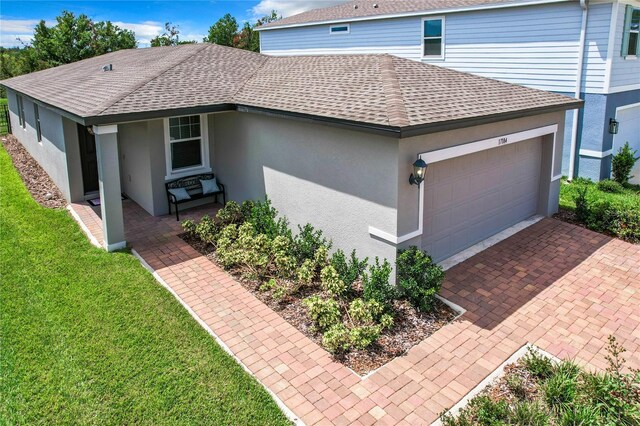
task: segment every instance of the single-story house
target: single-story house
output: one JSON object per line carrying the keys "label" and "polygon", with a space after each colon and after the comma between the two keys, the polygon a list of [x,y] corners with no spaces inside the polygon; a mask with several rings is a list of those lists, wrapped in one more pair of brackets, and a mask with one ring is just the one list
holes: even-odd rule
{"label": "single-story house", "polygon": [[[121,193],[152,215],[166,215],[169,209],[164,183],[175,178],[212,171],[225,186],[228,200],[262,199],[267,194],[275,207],[295,225],[310,222],[334,241],[334,248],[356,249],[360,255],[394,260],[398,246],[416,245],[431,252],[439,261],[535,214],[550,215],[557,211],[565,111],[581,106],[580,100],[383,54],[291,57],[276,57],[210,44],[193,45],[125,50],[2,81],[7,90],[13,133],[49,174],[70,202],[100,196],[106,248],[113,251],[126,245]],[[424,182],[409,181],[418,157],[428,164]]]}

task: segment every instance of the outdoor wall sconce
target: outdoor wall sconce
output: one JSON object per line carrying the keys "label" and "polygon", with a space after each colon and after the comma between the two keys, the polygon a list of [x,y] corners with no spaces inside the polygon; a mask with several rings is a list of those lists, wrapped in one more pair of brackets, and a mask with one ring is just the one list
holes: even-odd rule
{"label": "outdoor wall sconce", "polygon": [[426,172],[427,166],[426,162],[419,158],[413,163],[413,172],[410,176],[409,180],[410,184],[419,186],[424,180]]}
{"label": "outdoor wall sconce", "polygon": [[610,118],[609,123],[609,133],[614,135],[618,133],[619,123],[618,121],[613,118]]}

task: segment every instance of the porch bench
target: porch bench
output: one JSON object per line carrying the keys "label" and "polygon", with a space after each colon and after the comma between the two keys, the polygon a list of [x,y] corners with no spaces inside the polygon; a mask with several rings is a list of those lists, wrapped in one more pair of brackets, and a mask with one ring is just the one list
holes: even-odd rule
{"label": "porch bench", "polygon": [[[218,195],[222,195],[223,206],[226,202],[226,194],[225,187],[221,182],[217,181],[218,190],[206,193],[203,193],[203,189],[201,181],[213,180],[216,174],[210,173],[202,174],[188,176],[173,180],[165,183],[169,207],[169,214],[171,214],[172,204],[175,206],[176,216],[176,220],[179,221],[179,205],[188,202],[209,197],[215,197],[215,202],[218,202]],[[184,189],[189,198],[180,198],[169,190],[180,190]]]}

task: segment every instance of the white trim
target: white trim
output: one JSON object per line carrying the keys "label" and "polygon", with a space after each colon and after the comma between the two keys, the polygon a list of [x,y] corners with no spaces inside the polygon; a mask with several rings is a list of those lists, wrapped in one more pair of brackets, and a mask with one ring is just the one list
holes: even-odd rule
{"label": "white trim", "polygon": [[[560,359],[530,343],[526,343],[502,363],[492,372],[468,393],[457,403],[445,413],[455,416],[475,397],[479,394],[493,382],[504,375],[504,370],[507,365],[512,364],[527,355],[527,354],[530,349],[549,359],[555,364],[560,363]],[[442,423],[439,417],[437,420],[431,423],[431,426],[441,426]]]}
{"label": "white trim", "polygon": [[121,241],[123,242],[120,242],[112,244],[105,244],[105,248],[107,252],[112,252],[117,250],[121,250],[126,248],[126,241]]}
{"label": "white trim", "polygon": [[[207,114],[191,114],[171,117],[163,118],[165,150],[165,180],[171,180],[187,176],[198,173],[206,173],[211,172],[209,153],[209,138]],[[169,122],[170,118],[176,118],[189,116],[200,115],[200,133],[201,155],[201,165],[192,167],[184,168],[173,171],[171,163],[171,143],[180,141],[170,141],[170,135]],[[189,140],[198,138],[190,138]]]}
{"label": "white trim", "polygon": [[618,112],[626,109],[635,108],[640,106],[640,102],[636,102],[638,103],[629,104],[617,107],[616,110],[616,118]]}
{"label": "white trim", "polygon": [[132,248],[131,253],[154,278],[157,282],[169,292],[182,306],[190,315],[208,334],[214,338],[215,342],[243,368],[243,370],[256,380],[271,396],[287,418],[296,425],[305,425],[284,403],[278,396],[259,380],[255,375],[233,352],[224,342],[207,324],[204,320],[200,318],[197,314],[150,265],[144,259],[136,250]]}
{"label": "white trim", "polygon": [[[340,24],[330,25],[329,28],[329,34],[333,36],[334,35],[341,35],[350,34],[350,25],[351,24],[348,23],[344,24]],[[334,27],[345,27],[348,29],[345,31],[340,31],[334,32],[332,31]]]}
{"label": "white trim", "polygon": [[118,127],[115,123],[111,125],[95,125],[92,127],[94,135],[102,135],[109,134],[118,133]]}
{"label": "white trim", "polygon": [[619,10],[619,3],[616,2],[612,4],[611,12],[612,14],[608,37],[609,37],[607,50],[607,54],[605,68],[605,77],[603,91],[605,93],[609,93],[611,85],[612,71],[614,58],[615,40],[617,28],[617,21]]}
{"label": "white trim", "polygon": [[580,149],[579,154],[581,156],[589,157],[594,158],[604,158],[608,156],[612,155],[613,151],[611,149],[603,152],[599,151],[584,149]]}
{"label": "white trim", "polygon": [[561,174],[557,174],[559,175],[552,176],[551,181],[552,182],[554,182],[559,180],[564,176]]}
{"label": "white trim", "polygon": [[636,90],[640,90],[640,84],[632,84],[630,85],[618,86],[610,88],[607,94],[617,93]]}
{"label": "white trim", "polygon": [[259,27],[254,30],[258,31],[266,31],[282,29],[341,23],[388,19],[405,17],[418,16],[440,15],[452,13],[456,13],[483,10],[501,9],[546,4],[563,3],[569,0],[538,0],[528,2],[500,4],[474,6],[434,10],[428,11],[419,11],[391,14],[384,14],[351,18],[341,18],[309,22],[268,27]]}
{"label": "white trim", "polygon": [[[420,35],[421,45],[421,50],[420,54],[421,60],[426,61],[434,60],[435,61],[445,61],[445,17],[443,14],[442,16],[432,16],[426,17],[421,19]],[[424,36],[424,25],[426,21],[430,21],[433,20],[441,20],[441,37],[428,37]],[[425,39],[437,39],[440,38],[441,42],[441,55],[424,55],[424,43]]]}
{"label": "white trim", "polygon": [[[553,134],[551,180],[554,176],[556,144],[558,125],[555,124],[487,139],[474,142],[461,144],[456,146],[428,152],[418,154],[418,157],[423,159],[428,164],[438,162],[509,144],[516,143],[543,136]],[[395,245],[399,244],[422,235],[423,231],[424,201],[424,188],[421,183],[419,190],[419,200],[418,229],[401,236],[395,236],[372,226],[368,228],[370,235],[377,237]]]}

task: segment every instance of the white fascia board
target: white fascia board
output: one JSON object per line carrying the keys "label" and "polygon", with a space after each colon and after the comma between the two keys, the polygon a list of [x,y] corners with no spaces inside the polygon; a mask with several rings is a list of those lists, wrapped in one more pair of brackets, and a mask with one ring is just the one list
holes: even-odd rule
{"label": "white fascia board", "polygon": [[475,11],[482,10],[502,9],[545,4],[561,3],[571,1],[569,0],[536,0],[528,2],[472,6],[444,9],[440,9],[425,11],[419,11],[400,13],[395,14],[377,15],[349,18],[342,18],[323,21],[318,21],[261,28],[255,28],[255,31],[268,31],[272,30],[312,26],[341,23],[378,20],[417,16],[424,16]]}

